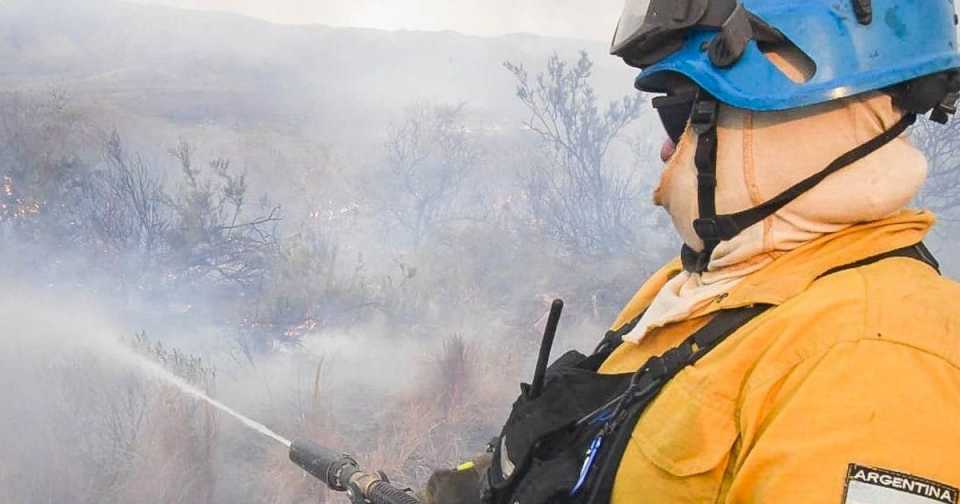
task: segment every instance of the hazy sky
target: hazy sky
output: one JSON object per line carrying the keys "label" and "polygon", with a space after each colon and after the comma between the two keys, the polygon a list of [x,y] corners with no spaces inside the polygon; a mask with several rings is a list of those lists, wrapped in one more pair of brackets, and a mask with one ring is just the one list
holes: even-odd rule
{"label": "hazy sky", "polygon": [[283,23],[318,23],[339,26],[356,26],[392,29],[452,30],[470,34],[491,35],[518,32],[584,38],[605,41],[610,40],[624,0],[132,0],[137,2],[189,8],[217,10],[235,12]]}

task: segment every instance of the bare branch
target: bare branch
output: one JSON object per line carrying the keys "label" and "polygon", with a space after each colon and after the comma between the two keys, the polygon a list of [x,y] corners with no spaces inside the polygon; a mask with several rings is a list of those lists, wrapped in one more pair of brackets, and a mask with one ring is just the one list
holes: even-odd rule
{"label": "bare branch", "polygon": [[532,214],[547,234],[558,240],[572,252],[591,254],[626,250],[632,242],[631,222],[637,217],[630,203],[635,195],[631,175],[621,175],[608,159],[609,148],[622,131],[638,118],[642,101],[639,96],[628,96],[609,104],[603,112],[589,80],[592,74],[592,63],[585,52],[581,52],[579,59],[571,65],[555,54],[548,60],[546,69],[532,84],[524,66],[507,62],[503,65],[516,77],[518,98],[528,109],[531,118],[524,125],[539,138],[546,166],[533,166],[526,175],[526,188]]}

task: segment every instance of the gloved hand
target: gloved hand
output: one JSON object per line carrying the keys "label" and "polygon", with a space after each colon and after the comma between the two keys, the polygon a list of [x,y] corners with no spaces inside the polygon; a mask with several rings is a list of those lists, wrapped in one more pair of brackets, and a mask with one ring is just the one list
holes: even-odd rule
{"label": "gloved hand", "polygon": [[491,463],[492,454],[485,453],[471,459],[452,470],[439,470],[434,472],[429,479],[426,487],[420,496],[421,503],[428,504],[480,504],[482,488],[481,484]]}

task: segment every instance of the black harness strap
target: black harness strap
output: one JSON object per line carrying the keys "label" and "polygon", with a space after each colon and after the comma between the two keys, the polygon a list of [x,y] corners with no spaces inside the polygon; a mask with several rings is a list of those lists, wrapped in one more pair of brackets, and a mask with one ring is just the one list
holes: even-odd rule
{"label": "black harness strap", "polygon": [[695,231],[703,241],[703,249],[698,258],[695,267],[698,272],[706,271],[712,252],[721,241],[718,232],[710,227],[717,219],[715,196],[717,187],[717,137],[718,103],[711,97],[702,94],[695,103],[691,117],[691,125],[699,137],[695,154],[695,164],[697,169],[698,211],[699,218],[693,222]]}
{"label": "black harness strap", "polygon": [[[647,396],[642,396],[621,416],[628,420],[621,425],[611,452],[606,453],[600,470],[596,475],[598,484],[593,488],[587,503],[609,503],[617,470],[633,431],[642,413],[667,381],[688,365],[692,365],[714,348],[727,337],[770,308],[770,305],[756,305],[750,307],[720,312],[708,324],[688,338],[684,343],[663,355],[662,359],[667,365],[661,372],[662,378],[658,380],[641,379],[645,384],[638,384],[636,389],[645,390],[648,383],[656,384],[660,383],[660,387],[651,387],[651,393]],[[914,245],[884,253],[831,269],[817,278],[822,278],[839,272],[869,265],[886,259],[899,257],[914,259],[929,265],[939,273],[939,263],[926,246],[921,242]],[[686,364],[675,365],[685,359],[671,359],[670,354],[677,352],[683,356],[689,352],[690,356]],[[659,358],[655,357],[643,368],[651,367],[651,362]],[[700,350],[692,351],[688,350],[692,345]],[[630,326],[630,330],[638,324],[635,320]],[[628,392],[635,387],[632,382]]]}
{"label": "black harness strap", "polygon": [[919,261],[928,265],[940,274],[940,264],[922,241],[914,245],[871,257],[849,264],[833,268],[822,274],[819,278],[825,277],[841,271],[857,268],[875,263],[888,258],[907,258]]}
{"label": "black harness strap", "polygon": [[[631,332],[636,326],[642,318],[646,310],[644,310],[638,316],[624,324],[615,330],[607,331],[603,338],[594,351],[594,355],[601,355],[604,361],[623,341],[623,337]],[[602,363],[602,361],[597,364],[597,368]]]}
{"label": "black harness strap", "polygon": [[[693,222],[694,230],[704,243],[704,249],[698,253],[685,244],[681,255],[684,260],[684,268],[693,272],[701,273],[707,270],[713,250],[720,242],[732,239],[742,231],[772,215],[831,175],[876,151],[904,133],[917,120],[917,115],[912,113],[905,114],[894,126],[867,142],[845,153],[819,172],[797,183],[771,199],[753,208],[727,215],[717,215],[715,205],[717,139],[716,134],[716,103],[711,97],[700,97],[690,122],[699,136],[695,160],[697,168],[699,218]],[[697,116],[702,107],[704,113]]]}
{"label": "black harness strap", "polygon": [[[590,357],[570,351],[553,363],[547,371],[543,394],[530,398],[526,383],[500,436],[493,445],[493,462],[485,480],[484,501],[493,504],[593,503],[609,503],[620,463],[639,419],[667,383],[685,368],[696,363],[731,335],[771,308],[771,304],[753,306],[720,311],[703,327],[686,338],[683,343],[661,355],[652,357],[636,372],[614,375],[598,374],[599,367],[623,343],[623,337],[638,325],[640,316],[606,334],[597,351]],[[913,258],[936,268],[938,263],[922,243],[854,262],[828,271],[817,278],[895,257]],[[513,468],[505,467],[504,461],[512,461]]]}
{"label": "black harness strap", "polygon": [[[591,503],[604,503],[609,502],[619,464],[634,429],[642,413],[667,381],[688,365],[692,365],[714,348],[727,337],[770,308],[770,305],[756,305],[750,307],[720,312],[708,324],[688,338],[683,344],[665,353],[661,358],[667,366],[660,372],[662,376],[659,380],[649,379],[641,379],[636,389],[642,391],[650,384],[659,386],[650,387],[649,395],[641,396],[622,416],[626,421],[620,427],[610,452],[606,453],[601,468],[595,476],[597,483],[586,502]],[[924,244],[921,242],[914,245],[881,254],[828,270],[818,278],[822,278],[832,274],[869,265],[886,259],[898,257],[915,259],[930,266],[939,273],[939,263]],[[689,359],[678,367],[676,363],[685,359],[671,359],[670,354],[677,352],[682,356],[689,353]],[[650,363],[659,358],[655,357],[643,368],[660,365]],[[631,330],[638,322],[632,322]],[[690,347],[699,349],[691,352]],[[628,392],[634,387],[632,382]]]}
{"label": "black harness strap", "polygon": [[753,208],[728,215],[717,216],[710,226],[702,228],[718,231],[711,237],[720,240],[730,240],[743,230],[773,214],[801,195],[810,190],[829,176],[874,152],[899,136],[916,121],[917,116],[913,114],[907,114],[892,127],[868,142],[842,155],[821,171],[801,181],[769,200]]}
{"label": "black harness strap", "polygon": [[728,337],[749,322],[769,309],[772,305],[755,305],[748,307],[720,312],[705,326],[686,339],[681,345],[670,350],[661,356],[652,358],[636,373],[615,412],[606,430],[614,436],[608,443],[597,472],[591,478],[594,483],[585,502],[592,503],[602,503],[609,502],[618,467],[637,423],[642,413],[655,398],[666,383],[682,370],[698,361]]}

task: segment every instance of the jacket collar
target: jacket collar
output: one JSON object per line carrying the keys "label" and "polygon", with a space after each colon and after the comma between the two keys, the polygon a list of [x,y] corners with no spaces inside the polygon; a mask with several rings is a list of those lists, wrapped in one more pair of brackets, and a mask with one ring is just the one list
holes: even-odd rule
{"label": "jacket collar", "polygon": [[[696,318],[721,310],[759,304],[779,305],[807,289],[815,280],[834,268],[915,244],[921,241],[935,222],[935,217],[931,212],[916,210],[904,210],[888,218],[853,226],[841,231],[824,236],[782,255],[766,266],[747,277],[729,292],[720,296],[690,316]],[[663,267],[644,284],[620,315],[612,327],[618,328],[639,316],[647,307],[666,282],[683,269],[679,257]]]}

